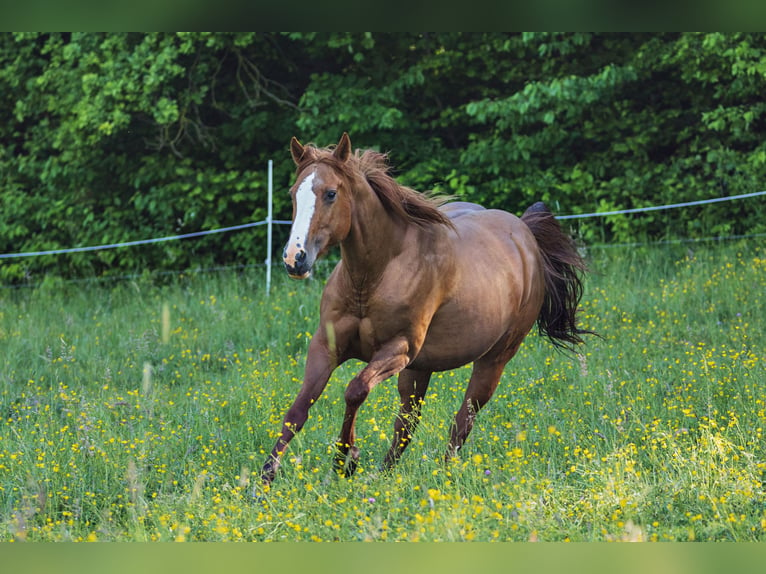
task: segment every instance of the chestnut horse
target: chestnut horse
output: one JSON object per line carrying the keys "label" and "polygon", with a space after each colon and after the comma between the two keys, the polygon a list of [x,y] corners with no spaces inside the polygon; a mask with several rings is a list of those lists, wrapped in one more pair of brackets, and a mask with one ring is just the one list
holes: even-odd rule
{"label": "chestnut horse", "polygon": [[446,203],[400,185],[389,175],[386,155],[370,150],[353,152],[346,132],[334,148],[323,149],[291,140],[291,154],[297,166],[297,179],[291,190],[294,222],[283,256],[288,275],[299,280],[308,277],[317,258],[339,243],[341,258],[328,280],[321,299],[319,326],[309,345],[302,388],[286,414],[281,433],[262,470],[262,480],[268,485],[274,478],[289,441],[304,427],[311,405],[320,397],[334,368],[352,358],[368,363],[349,383],[345,392],[346,409],[335,456],[335,469],[352,475],[359,456],[354,430],[358,410],[376,384],[398,373],[400,412],[395,421],[393,442],[383,464],[385,469],[394,465],[412,438],[432,373],[452,369],[474,362],[464,399],[453,422],[446,457],[454,456],[466,440],[476,416],[495,391],[504,368],[534,324],[557,345],[567,347],[582,342],[580,335],[588,331],[577,328],[576,311],[582,292],[581,276],[585,266],[573,243],[543,203],[536,203],[519,218],[507,212],[464,202]]}

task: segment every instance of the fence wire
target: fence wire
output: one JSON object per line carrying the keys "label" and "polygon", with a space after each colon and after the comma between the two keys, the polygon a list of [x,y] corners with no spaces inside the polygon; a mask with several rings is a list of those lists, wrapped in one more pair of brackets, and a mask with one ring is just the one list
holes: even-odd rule
{"label": "fence wire", "polygon": [[[241,230],[268,224],[269,220],[265,220],[227,227],[215,229],[141,240],[90,246],[26,252],[0,254],[0,259],[4,259],[86,252],[143,245],[183,239],[200,237],[212,234]],[[576,219],[598,217],[645,212],[716,203],[749,198],[766,195],[766,190],[757,192],[679,203],[626,209],[603,212],[595,212],[579,214],[561,215],[555,217],[560,220]],[[282,220],[272,220],[271,224],[289,225],[292,221]]]}
{"label": "fence wire", "polygon": [[[265,220],[209,230],[133,241],[79,247],[0,254],[0,260],[7,259],[88,252],[128,247],[201,237],[213,234],[243,230],[269,224],[269,218]],[[563,220],[589,218],[656,211],[745,199],[766,195],[766,190],[749,193],[694,201],[600,212],[592,212],[579,214],[557,215],[556,219]],[[651,246],[722,241],[741,239],[756,239],[766,237],[766,233],[663,240],[652,242],[637,242],[589,245],[587,249],[597,249]],[[265,267],[266,263],[256,264],[225,266],[179,271],[160,271],[161,275],[201,273],[231,270],[239,270]],[[71,279],[66,282],[114,281],[135,278],[137,274],[128,274],[101,278]],[[293,222],[288,220],[270,220],[273,225],[289,225]],[[33,287],[34,283],[11,286],[3,286],[3,288]]]}

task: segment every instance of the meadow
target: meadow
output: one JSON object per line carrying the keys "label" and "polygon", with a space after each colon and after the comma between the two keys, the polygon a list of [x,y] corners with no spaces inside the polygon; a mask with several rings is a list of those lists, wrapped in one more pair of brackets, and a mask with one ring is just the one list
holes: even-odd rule
{"label": "meadow", "polygon": [[399,399],[394,380],[378,385],[360,411],[357,443],[362,452],[358,473],[349,479],[333,475],[330,462],[343,411],[343,389],[360,364],[347,363],[336,371],[303,430],[292,443],[276,480],[265,493],[257,475],[301,382],[304,354],[316,322],[325,265],[311,282],[292,282],[278,274],[267,297],[261,269],[155,277],[149,274],[117,282],[63,282],[49,279],[35,288],[0,289],[0,539],[7,541],[684,541],[758,541],[766,539],[765,451],[766,399],[766,252],[762,239],[742,243],[698,244],[590,249],[582,325],[598,332],[572,355],[563,354],[532,333],[506,369],[498,391],[480,416],[458,460],[442,462],[451,420],[463,396],[469,368],[434,375],[415,438],[396,469],[385,474],[378,469],[390,442]]}

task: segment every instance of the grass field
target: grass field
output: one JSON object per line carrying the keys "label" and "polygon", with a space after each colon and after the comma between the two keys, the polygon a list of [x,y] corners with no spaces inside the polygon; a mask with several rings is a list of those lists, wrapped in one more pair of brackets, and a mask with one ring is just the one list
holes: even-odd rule
{"label": "grass field", "polygon": [[462,398],[469,371],[465,368],[434,375],[416,437],[395,471],[383,474],[377,469],[390,443],[398,399],[394,380],[377,386],[360,412],[357,441],[362,451],[358,473],[348,480],[331,474],[332,448],[341,424],[344,385],[360,365],[347,363],[336,372],[303,431],[294,440],[270,492],[261,494],[257,472],[274,443],[283,415],[300,386],[305,349],[315,325],[322,279],[297,284],[279,276],[267,298],[261,271],[177,276],[164,285],[148,277],[107,284],[46,282],[36,289],[0,289],[0,537],[5,541],[328,540],[450,541],[763,540],[766,522],[764,427],[766,422],[766,252],[762,242],[739,244],[600,249],[589,252],[591,270],[582,307],[583,324],[604,337],[589,339],[576,356],[563,356],[537,335],[531,335],[506,370],[498,392],[482,413],[459,459],[446,466],[442,460],[452,418]]}

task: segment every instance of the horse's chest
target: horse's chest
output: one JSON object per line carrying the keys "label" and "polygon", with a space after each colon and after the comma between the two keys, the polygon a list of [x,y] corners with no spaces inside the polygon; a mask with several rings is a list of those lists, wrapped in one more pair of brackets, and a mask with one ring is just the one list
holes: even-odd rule
{"label": "horse's chest", "polygon": [[352,343],[353,353],[357,358],[368,362],[376,352],[387,343],[397,336],[402,334],[402,329],[395,325],[396,321],[378,319],[371,317],[365,317],[359,320],[355,339]]}
{"label": "horse's chest", "polygon": [[364,317],[359,321],[357,341],[359,348],[359,352],[363,358],[370,357],[379,345],[379,329],[377,329],[374,321],[368,317]]}
{"label": "horse's chest", "polygon": [[393,297],[390,293],[394,288],[383,289],[384,285],[374,292],[365,295],[347,309],[347,314],[354,317],[355,328],[350,341],[351,356],[369,362],[375,353],[393,341],[400,341],[403,337],[411,342],[420,338],[417,333],[427,326],[427,319],[422,316],[422,305],[416,303],[404,284],[400,281],[400,289]]}

